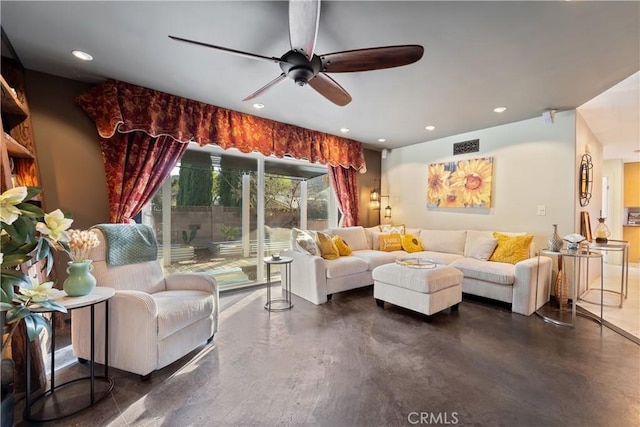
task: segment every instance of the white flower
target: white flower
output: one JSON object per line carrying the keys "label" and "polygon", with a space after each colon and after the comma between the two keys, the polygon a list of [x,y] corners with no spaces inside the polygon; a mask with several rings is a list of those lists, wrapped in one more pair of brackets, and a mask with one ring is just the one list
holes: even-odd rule
{"label": "white flower", "polygon": [[44,215],[44,219],[45,223],[39,222],[37,223],[36,228],[40,233],[50,236],[53,241],[67,241],[69,237],[66,231],[71,225],[74,220],[66,218],[60,209],[56,209],[55,211]]}
{"label": "white flower", "polygon": [[32,288],[24,288],[20,287],[19,292],[23,298],[20,299],[30,299],[34,302],[41,302],[46,301],[50,299],[54,296],[60,292],[57,289],[53,288],[53,282],[51,281],[40,284],[36,278],[29,278],[32,284]]}
{"label": "white flower", "polygon": [[22,213],[15,205],[22,203],[27,195],[27,188],[23,186],[13,188],[6,191],[0,195],[0,220],[10,226]]}

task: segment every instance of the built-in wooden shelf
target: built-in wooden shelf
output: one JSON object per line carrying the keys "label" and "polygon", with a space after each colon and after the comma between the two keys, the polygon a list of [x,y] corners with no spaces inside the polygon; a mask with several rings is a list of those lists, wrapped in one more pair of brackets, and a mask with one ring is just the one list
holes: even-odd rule
{"label": "built-in wooden shelf", "polygon": [[33,154],[26,148],[13,139],[9,134],[5,133],[4,136],[6,144],[7,151],[9,156],[13,157],[34,159]]}
{"label": "built-in wooden shelf", "polygon": [[28,115],[27,110],[21,101],[17,97],[13,90],[0,74],[1,98],[2,114],[10,114],[22,119],[23,121]]}

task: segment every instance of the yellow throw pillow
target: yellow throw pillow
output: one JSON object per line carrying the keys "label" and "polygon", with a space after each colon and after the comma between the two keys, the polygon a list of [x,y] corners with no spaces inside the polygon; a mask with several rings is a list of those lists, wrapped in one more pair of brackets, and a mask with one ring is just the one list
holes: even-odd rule
{"label": "yellow throw pillow", "polygon": [[390,234],[383,234],[379,235],[379,240],[380,250],[389,252],[392,251],[402,250],[402,239],[400,234],[396,233],[392,233]]}
{"label": "yellow throw pillow", "polygon": [[414,236],[410,234],[406,234],[402,236],[401,241],[402,249],[410,253],[418,252],[423,251],[422,243]]}
{"label": "yellow throw pillow", "polygon": [[339,258],[339,253],[337,248],[332,239],[328,234],[321,232],[317,232],[316,236],[316,240],[321,253],[322,258],[329,260],[333,260]]}
{"label": "yellow throw pillow", "polygon": [[333,236],[333,241],[337,249],[340,256],[348,256],[352,254],[352,250],[350,247],[344,240],[341,236]]}
{"label": "yellow throw pillow", "polygon": [[489,259],[491,261],[501,262],[515,264],[528,258],[529,258],[529,248],[534,236],[532,235],[510,236],[496,232],[494,232],[493,237],[499,240],[498,241],[497,247]]}

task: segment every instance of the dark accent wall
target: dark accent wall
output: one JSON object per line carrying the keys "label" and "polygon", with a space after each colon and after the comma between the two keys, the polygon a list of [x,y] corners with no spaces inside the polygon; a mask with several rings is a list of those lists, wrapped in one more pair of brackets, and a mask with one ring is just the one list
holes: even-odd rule
{"label": "dark accent wall", "polygon": [[364,152],[367,169],[367,173],[358,175],[360,225],[367,227],[378,225],[380,223],[379,210],[375,210],[370,207],[370,193],[375,188],[380,188],[381,176],[381,152],[365,148]]}

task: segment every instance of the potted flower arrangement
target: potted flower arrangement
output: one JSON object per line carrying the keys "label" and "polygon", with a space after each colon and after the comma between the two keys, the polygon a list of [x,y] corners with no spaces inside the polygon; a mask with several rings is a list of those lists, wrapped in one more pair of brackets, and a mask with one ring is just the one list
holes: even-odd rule
{"label": "potted flower arrangement", "polygon": [[[32,306],[36,304],[42,307],[55,311],[66,312],[65,308],[51,299],[61,292],[53,287],[53,282],[40,283],[37,278],[28,276],[26,267],[44,259],[43,273],[48,277],[53,266],[53,250],[69,252],[67,231],[72,222],[59,209],[47,214],[38,206],[30,202],[41,190],[35,187],[21,187],[9,189],[0,195],[0,319],[2,326],[2,352],[3,356],[20,322],[24,322],[28,339],[33,342],[45,328],[50,332],[51,328],[46,318],[31,311]],[[12,380],[13,375],[7,373],[13,371],[13,361],[2,357],[3,394],[6,390],[4,380]],[[3,395],[3,414],[5,400]]]}

